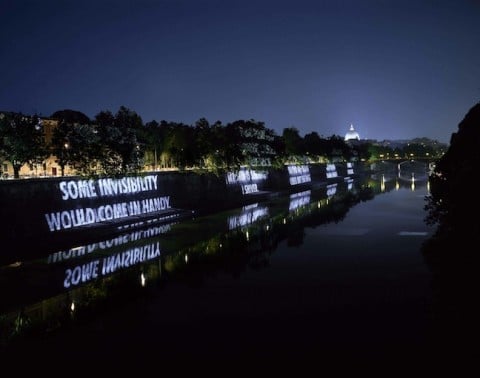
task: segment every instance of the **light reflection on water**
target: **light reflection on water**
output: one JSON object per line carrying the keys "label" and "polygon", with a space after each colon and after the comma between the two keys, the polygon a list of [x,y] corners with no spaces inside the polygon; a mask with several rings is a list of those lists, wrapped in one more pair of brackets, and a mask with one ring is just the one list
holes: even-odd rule
{"label": "light reflection on water", "polygon": [[[417,252],[426,228],[423,224],[422,198],[411,194],[409,184],[397,179],[389,181],[346,182],[314,190],[304,191],[276,198],[267,203],[250,204],[239,209],[166,226],[159,230],[143,230],[136,234],[130,233],[100,242],[63,251],[55,251],[43,261],[24,262],[20,266],[2,268],[1,278],[3,325],[18,324],[19,316],[30,320],[24,323],[41,327],[43,322],[51,323],[51,318],[62,319],[65,311],[79,319],[83,313],[92,313],[108,296],[128,305],[128,298],[144,296],[146,291],[183,282],[207,290],[230,285],[235,288],[231,294],[244,298],[243,286],[248,291],[255,287],[260,291],[259,299],[249,304],[254,307],[241,310],[250,317],[260,316],[254,309],[265,312],[284,311],[283,317],[297,320],[298,312],[309,311],[318,316],[327,312],[337,313],[345,306],[355,308],[366,302],[368,306],[377,306],[388,297],[397,306],[396,290],[404,291],[401,295],[411,296],[415,302],[426,289],[423,285],[429,277]],[[211,303],[210,312],[220,311],[223,296],[216,305]],[[425,183],[420,183],[414,190],[427,194]],[[303,292],[301,302],[292,289],[296,287]],[[407,269],[409,284],[402,274],[401,269]],[[182,291],[186,301],[192,294],[188,291]],[[386,284],[393,292],[378,289]],[[278,289],[285,294],[284,300],[277,295]],[[413,294],[412,282],[420,285]],[[294,302],[295,306],[286,304],[285,297]],[[308,315],[305,325],[314,325]],[[327,337],[333,337],[330,331],[323,329]],[[315,335],[320,336],[320,329],[312,329]],[[268,290],[260,282],[270,282]],[[70,274],[69,286],[65,286],[66,278]],[[414,316],[404,309],[402,315]],[[382,310],[384,316],[393,316]],[[331,298],[333,292],[338,299]]]}

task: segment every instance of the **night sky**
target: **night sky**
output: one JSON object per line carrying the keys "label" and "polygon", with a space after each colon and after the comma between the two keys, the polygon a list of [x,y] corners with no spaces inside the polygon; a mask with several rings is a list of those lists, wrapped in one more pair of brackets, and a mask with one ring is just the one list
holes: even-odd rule
{"label": "night sky", "polygon": [[427,136],[447,143],[466,112],[480,99],[480,1],[468,0],[437,1],[335,0],[330,1],[192,0],[97,0],[93,1],[47,0],[0,0],[0,109],[47,116],[60,109],[77,109],[93,118],[101,109],[116,112],[122,104],[137,112],[144,121],[163,120],[192,124],[200,118],[226,123],[240,119],[256,119],[280,134],[285,127],[297,127],[302,135],[314,131],[324,136],[344,135],[352,122],[362,138],[381,139],[400,139]]}

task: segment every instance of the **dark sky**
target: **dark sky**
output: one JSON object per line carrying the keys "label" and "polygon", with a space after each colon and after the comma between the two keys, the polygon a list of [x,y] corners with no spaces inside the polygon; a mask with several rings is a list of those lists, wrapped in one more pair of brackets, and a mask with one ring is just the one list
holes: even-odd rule
{"label": "dark sky", "polygon": [[466,112],[480,99],[480,1],[470,0],[434,1],[338,0],[327,1],[197,0],[97,0],[93,1],[47,0],[0,0],[0,109],[47,116],[59,109],[76,109],[92,117],[103,109],[116,112],[122,104],[137,112],[145,122],[155,119],[192,124],[201,117],[225,123],[239,119],[260,120],[280,134],[285,127],[297,127],[302,135],[315,130],[323,136],[344,135],[352,122],[362,138],[395,139],[425,136],[447,142]]}

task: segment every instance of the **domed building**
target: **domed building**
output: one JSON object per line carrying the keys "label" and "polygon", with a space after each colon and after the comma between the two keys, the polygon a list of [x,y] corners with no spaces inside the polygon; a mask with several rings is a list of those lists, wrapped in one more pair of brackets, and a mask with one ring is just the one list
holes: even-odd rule
{"label": "domed building", "polygon": [[360,140],[360,137],[357,131],[356,132],[354,128],[352,123],[349,130],[345,135],[345,141],[356,140]]}

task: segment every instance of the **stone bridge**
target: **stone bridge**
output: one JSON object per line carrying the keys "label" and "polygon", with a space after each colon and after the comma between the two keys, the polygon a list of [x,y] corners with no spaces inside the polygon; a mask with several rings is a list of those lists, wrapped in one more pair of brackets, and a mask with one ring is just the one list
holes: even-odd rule
{"label": "stone bridge", "polygon": [[371,164],[370,167],[373,172],[377,174],[381,174],[385,177],[391,179],[396,178],[411,181],[427,180],[430,173],[435,167],[435,160],[419,159],[396,159],[394,160],[385,160],[377,161]]}

